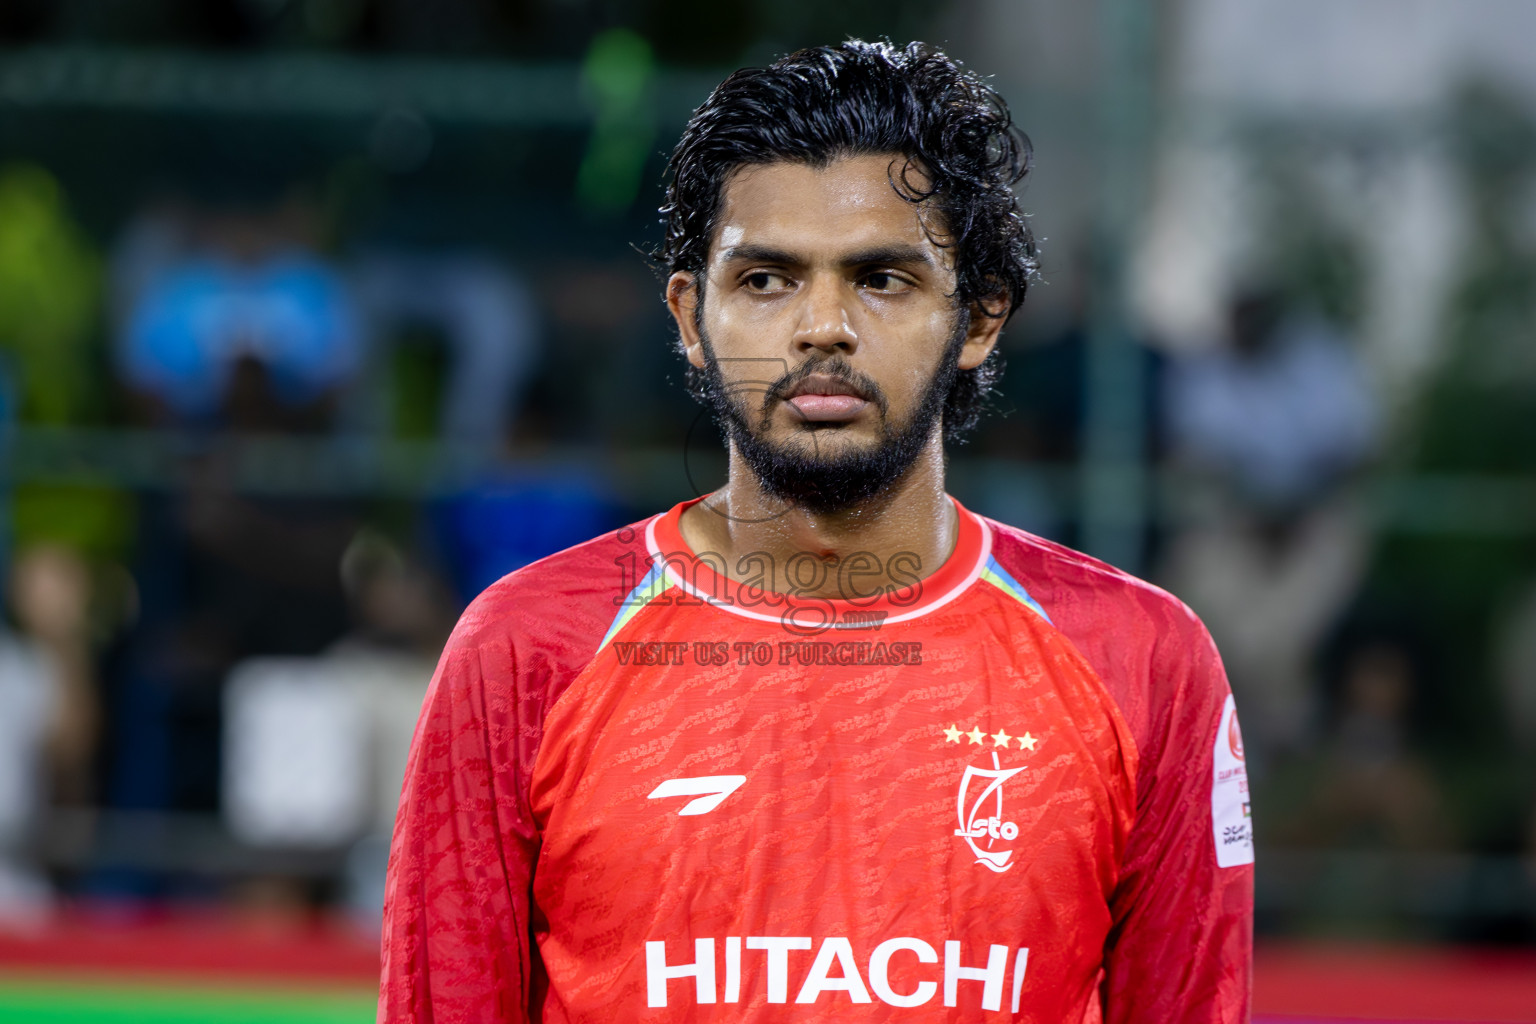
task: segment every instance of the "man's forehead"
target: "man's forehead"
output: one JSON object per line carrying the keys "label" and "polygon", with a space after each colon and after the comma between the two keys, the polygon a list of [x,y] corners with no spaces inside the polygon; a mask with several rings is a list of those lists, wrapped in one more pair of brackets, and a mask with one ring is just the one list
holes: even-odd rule
{"label": "man's forehead", "polygon": [[[842,157],[823,167],[787,161],[743,167],[731,175],[725,184],[711,258],[717,258],[740,246],[827,250],[861,248],[877,243],[915,245],[934,249],[933,258],[942,262],[944,253],[933,245],[923,227],[924,214],[931,221],[932,213],[904,198],[891,183],[899,180],[906,160],[899,155],[879,154]],[[908,175],[913,184],[922,184],[916,173]]]}

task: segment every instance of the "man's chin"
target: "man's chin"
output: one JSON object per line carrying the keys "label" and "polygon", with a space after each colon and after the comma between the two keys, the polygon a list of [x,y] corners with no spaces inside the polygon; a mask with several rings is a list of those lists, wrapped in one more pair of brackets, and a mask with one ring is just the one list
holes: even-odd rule
{"label": "man's chin", "polygon": [[818,424],[815,428],[797,428],[782,434],[776,433],[767,437],[759,435],[756,439],[759,450],[771,452],[780,459],[792,460],[806,467],[834,472],[843,466],[877,457],[884,444],[881,438],[867,435],[853,427],[845,426],[840,429]]}
{"label": "man's chin", "polygon": [[910,466],[910,460],[895,455],[888,443],[873,439],[862,442],[854,437],[831,439],[825,431],[809,436],[792,437],[784,441],[771,437],[737,438],[737,450],[751,468],[765,492],[785,502],[818,513],[837,513],[864,505],[890,489]]}

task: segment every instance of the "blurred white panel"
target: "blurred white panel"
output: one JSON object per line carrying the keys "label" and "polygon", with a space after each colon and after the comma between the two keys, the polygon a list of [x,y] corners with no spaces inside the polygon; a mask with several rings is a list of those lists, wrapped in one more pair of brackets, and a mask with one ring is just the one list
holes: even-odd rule
{"label": "blurred white panel", "polygon": [[1463,194],[1454,171],[1438,148],[1426,146],[1401,154],[1400,158],[1380,168],[1371,194],[1362,235],[1372,272],[1368,281],[1367,314],[1363,335],[1367,359],[1380,378],[1380,393],[1395,402],[1411,394],[1411,384],[1431,368],[1443,330],[1442,309],[1466,242],[1467,217]]}
{"label": "blurred white panel", "polygon": [[[1282,105],[1373,107],[1415,105],[1435,97],[1444,74],[1447,55],[1440,23],[1448,19],[1451,5],[1434,0],[1295,0],[1235,3],[1230,0],[1186,0],[1182,59],[1178,64],[1185,90],[1206,99],[1262,101]],[[1479,6],[1474,2],[1457,4],[1462,9]]]}
{"label": "blurred white panel", "polygon": [[1211,147],[1169,146],[1158,156],[1155,174],[1154,201],[1132,269],[1133,305],[1164,347],[1179,351],[1208,347],[1219,341],[1225,329],[1225,310],[1232,285],[1250,275],[1252,268],[1244,265],[1245,253],[1252,248],[1251,180],[1231,151]]}
{"label": "blurred white panel", "polygon": [[0,630],[0,858],[22,841],[39,808],[44,767],[44,750],[51,720],[57,711],[56,669],[33,643]]}
{"label": "blurred white panel", "polygon": [[338,845],[355,837],[368,822],[372,804],[368,770],[369,724],[361,693],[322,659],[268,659],[246,661],[231,673],[225,697],[223,805],[227,825],[237,838],[256,845],[325,847]]}
{"label": "blurred white panel", "polygon": [[1451,82],[1470,72],[1536,89],[1536,63],[1530,59],[1530,41],[1536,37],[1536,4],[1524,0],[1184,0],[1176,75],[1184,92],[1200,99],[1361,112],[1419,108],[1437,102]]}
{"label": "blurred white panel", "polygon": [[374,831],[389,835],[400,799],[410,744],[434,667],[434,661],[407,653],[352,647],[332,651],[324,661],[337,680],[352,690],[367,715],[369,738],[368,766],[369,824]]}

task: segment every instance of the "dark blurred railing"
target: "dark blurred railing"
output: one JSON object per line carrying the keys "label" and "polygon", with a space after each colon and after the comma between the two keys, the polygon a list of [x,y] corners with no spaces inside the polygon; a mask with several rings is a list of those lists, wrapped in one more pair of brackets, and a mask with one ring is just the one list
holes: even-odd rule
{"label": "dark blurred railing", "polygon": [[1511,928],[1536,927],[1536,859],[1439,852],[1326,849],[1260,849],[1256,872],[1256,909],[1262,921],[1287,931],[1374,928],[1395,924],[1408,930],[1463,930],[1486,936]]}
{"label": "dark blurred railing", "polygon": [[[591,124],[594,108],[582,91],[580,64],[369,57],[306,52],[206,53],[171,50],[71,47],[0,51],[0,105],[26,109],[77,108],[164,113],[314,117],[372,117],[389,110],[404,108],[437,121],[497,127],[584,127]],[[726,74],[664,70],[655,77],[649,92],[657,112],[679,124]]]}
{"label": "dark blurred railing", "polygon": [[259,847],[244,843],[231,834],[217,815],[150,811],[87,810],[63,808],[50,811],[38,838],[37,859],[53,868],[81,872],[109,869],[172,873],[219,879],[255,876],[275,876],[303,880],[335,878],[348,856],[346,847],[312,849]]}
{"label": "dark blurred railing", "polygon": [[[489,478],[559,472],[584,472],[604,481],[622,501],[638,509],[658,509],[695,494],[694,483],[707,489],[717,484],[686,464],[682,448],[607,449],[568,447],[543,450],[537,458],[509,458],[498,447],[343,436],[320,439],[285,436],[203,435],[164,431],[25,428],[16,430],[0,449],[0,477],[12,483],[111,485],[134,490],[175,491],[212,472],[220,486],[241,493],[281,496],[367,496],[425,498],[455,494]],[[1355,492],[1375,529],[1395,532],[1508,535],[1536,532],[1536,478],[1517,476],[1447,475],[1410,476],[1383,473],[1359,480]],[[1039,495],[1061,516],[1074,519],[1083,492],[1078,466],[957,456],[951,466],[952,489],[962,494],[1003,482]],[[1156,520],[1168,524],[1199,522],[1211,506],[1208,489],[1188,473],[1166,468],[1153,475]]]}

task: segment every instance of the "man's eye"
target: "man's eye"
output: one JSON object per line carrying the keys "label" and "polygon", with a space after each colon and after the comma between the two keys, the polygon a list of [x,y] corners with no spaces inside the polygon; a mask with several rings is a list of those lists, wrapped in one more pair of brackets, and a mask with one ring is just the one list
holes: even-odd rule
{"label": "man's eye", "polygon": [[893,294],[908,290],[911,286],[910,282],[886,272],[876,272],[866,276],[863,283],[866,288],[879,292]]}
{"label": "man's eye", "polygon": [[782,290],[788,286],[788,281],[783,275],[760,271],[748,275],[745,279],[745,285],[749,290],[757,292],[769,292]]}

